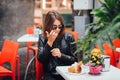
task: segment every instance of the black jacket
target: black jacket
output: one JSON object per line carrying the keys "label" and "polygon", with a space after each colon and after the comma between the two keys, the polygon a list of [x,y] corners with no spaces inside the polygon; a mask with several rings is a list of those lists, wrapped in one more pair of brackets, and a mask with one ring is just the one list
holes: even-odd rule
{"label": "black jacket", "polygon": [[[71,44],[71,42],[75,42],[74,41],[73,35],[72,35],[68,33],[64,33],[62,37],[58,39],[54,40],[56,41],[54,42],[52,47],[50,47],[47,43],[47,41],[43,35],[44,34],[40,34],[38,44],[38,55],[37,57],[39,61],[43,64],[43,67],[45,72],[49,72],[53,74],[56,74],[56,69],[55,71],[56,66],[70,65],[76,61],[77,61],[77,58],[72,54],[74,53],[76,49],[76,45],[75,44]],[[54,57],[52,56],[50,51],[54,48],[59,48],[61,52],[62,53],[61,58]]]}

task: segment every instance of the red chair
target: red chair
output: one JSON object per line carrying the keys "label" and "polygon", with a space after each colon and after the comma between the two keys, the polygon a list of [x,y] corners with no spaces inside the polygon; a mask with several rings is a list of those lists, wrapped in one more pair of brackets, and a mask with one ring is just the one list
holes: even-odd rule
{"label": "red chair", "polygon": [[[1,77],[6,76],[11,76],[12,78],[12,80],[16,80],[16,72],[18,72],[18,80],[20,80],[20,70],[19,57],[17,53],[18,53],[19,45],[19,43],[11,41],[11,40],[6,39],[4,42],[1,53],[0,54],[0,75]],[[10,67],[11,69],[10,70],[4,67],[3,68],[3,64],[7,63],[5,62],[9,62],[10,63]],[[18,64],[19,65],[16,64],[17,62]],[[18,69],[17,67],[18,65]],[[16,70],[17,69],[19,70]]]}
{"label": "red chair", "polygon": [[44,75],[43,66],[37,59],[36,57],[36,80],[41,80],[43,75]]}
{"label": "red chair", "polygon": [[103,46],[104,50],[106,55],[110,56],[110,63],[111,65],[116,66],[116,62],[114,52],[112,48],[106,43],[104,43]]}
{"label": "red chair", "polygon": [[[31,45],[35,44],[35,42],[27,42],[27,47],[26,60],[26,64],[28,64],[29,56],[29,51],[32,50],[35,56],[37,49],[37,47]],[[26,33],[29,34],[34,34],[34,30],[33,32],[34,28],[35,27],[27,27],[26,29]]]}
{"label": "red chair", "polygon": [[[112,41],[112,42],[114,46],[115,50],[117,48],[120,48],[120,39],[118,38],[113,40]],[[118,52],[114,50],[115,57],[116,61],[118,60],[119,61],[117,65],[118,68],[120,68],[120,52]]]}

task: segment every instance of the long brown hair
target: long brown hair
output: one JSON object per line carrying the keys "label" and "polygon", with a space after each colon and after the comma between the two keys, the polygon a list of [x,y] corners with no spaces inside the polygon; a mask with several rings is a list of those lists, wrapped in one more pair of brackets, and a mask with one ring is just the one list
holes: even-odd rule
{"label": "long brown hair", "polygon": [[44,20],[43,23],[43,33],[46,38],[47,38],[46,35],[46,31],[50,32],[52,28],[53,24],[56,19],[60,21],[63,26],[63,27],[60,32],[58,36],[58,39],[64,32],[65,26],[64,25],[64,21],[61,15],[56,11],[49,11],[46,15]]}

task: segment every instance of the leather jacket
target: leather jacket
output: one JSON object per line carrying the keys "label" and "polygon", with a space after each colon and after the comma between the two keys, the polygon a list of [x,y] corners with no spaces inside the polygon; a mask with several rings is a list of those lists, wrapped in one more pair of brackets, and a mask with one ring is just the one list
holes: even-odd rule
{"label": "leather jacket", "polygon": [[[71,44],[71,42],[75,42],[74,41],[73,35],[65,32],[62,37],[59,38],[55,40],[51,48],[47,43],[47,39],[42,35],[44,34],[40,34],[39,36],[38,47],[38,56],[37,54],[38,61],[40,61],[43,65],[43,67],[44,71],[55,75],[57,74],[56,69],[55,71],[56,66],[70,65],[74,63],[76,60],[77,62],[77,59],[73,54],[76,49],[76,45],[75,44]],[[51,54],[51,50],[54,48],[59,48],[62,54],[61,53],[61,58],[53,57]]]}

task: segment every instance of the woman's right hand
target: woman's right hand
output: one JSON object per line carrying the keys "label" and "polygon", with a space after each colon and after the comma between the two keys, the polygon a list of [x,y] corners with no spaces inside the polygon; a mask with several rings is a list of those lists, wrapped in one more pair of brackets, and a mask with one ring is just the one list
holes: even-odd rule
{"label": "woman's right hand", "polygon": [[52,47],[53,43],[57,37],[58,35],[58,33],[57,33],[52,30],[50,33],[47,31],[46,31],[48,42],[47,40],[48,45]]}

